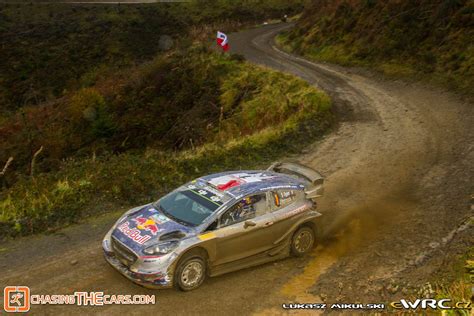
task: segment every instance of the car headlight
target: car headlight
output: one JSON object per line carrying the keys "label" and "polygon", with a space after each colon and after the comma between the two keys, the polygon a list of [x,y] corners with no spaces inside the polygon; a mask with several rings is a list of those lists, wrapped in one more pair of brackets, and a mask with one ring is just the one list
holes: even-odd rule
{"label": "car headlight", "polygon": [[178,247],[179,243],[179,241],[169,241],[167,242],[159,243],[151,246],[145,249],[144,252],[145,253],[149,255],[162,255],[170,253],[172,251]]}

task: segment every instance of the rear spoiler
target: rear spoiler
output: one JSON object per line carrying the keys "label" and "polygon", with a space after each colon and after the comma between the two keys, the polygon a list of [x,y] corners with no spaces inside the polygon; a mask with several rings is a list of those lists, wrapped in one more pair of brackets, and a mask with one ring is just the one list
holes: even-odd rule
{"label": "rear spoiler", "polygon": [[294,175],[307,181],[311,183],[311,186],[307,187],[305,191],[307,198],[312,199],[322,196],[324,191],[323,185],[324,181],[324,177],[318,172],[311,168],[297,163],[289,162],[274,162],[267,170],[285,174]]}

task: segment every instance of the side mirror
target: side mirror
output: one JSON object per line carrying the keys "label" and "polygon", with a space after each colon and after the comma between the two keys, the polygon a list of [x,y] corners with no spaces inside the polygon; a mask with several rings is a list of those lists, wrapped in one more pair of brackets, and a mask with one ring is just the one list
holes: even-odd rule
{"label": "side mirror", "polygon": [[256,223],[250,220],[246,220],[244,223],[244,229],[247,229],[245,228],[256,226]]}

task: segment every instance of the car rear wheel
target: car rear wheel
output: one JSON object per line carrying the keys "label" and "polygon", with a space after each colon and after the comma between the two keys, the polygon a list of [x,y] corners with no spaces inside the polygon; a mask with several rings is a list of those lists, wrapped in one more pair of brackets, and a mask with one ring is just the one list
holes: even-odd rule
{"label": "car rear wheel", "polygon": [[177,288],[183,291],[190,291],[195,289],[199,287],[204,281],[206,277],[206,262],[204,256],[199,253],[190,253],[185,255],[180,261],[177,266],[174,279],[175,279],[175,284]]}
{"label": "car rear wheel", "polygon": [[315,241],[315,235],[313,229],[307,226],[303,226],[297,230],[293,236],[291,243],[291,253],[295,256],[302,256],[310,252],[314,245]]}

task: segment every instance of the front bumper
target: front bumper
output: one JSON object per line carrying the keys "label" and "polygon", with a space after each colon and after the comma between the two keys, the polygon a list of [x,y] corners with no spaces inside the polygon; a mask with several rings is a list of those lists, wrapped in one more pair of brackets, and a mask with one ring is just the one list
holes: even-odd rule
{"label": "front bumper", "polygon": [[152,258],[148,257],[139,257],[130,267],[123,263],[115,253],[111,246],[110,233],[103,239],[103,245],[104,255],[107,262],[124,276],[133,282],[147,288],[158,289],[171,288],[173,285],[172,274],[172,258],[167,257],[167,258],[156,257]]}

